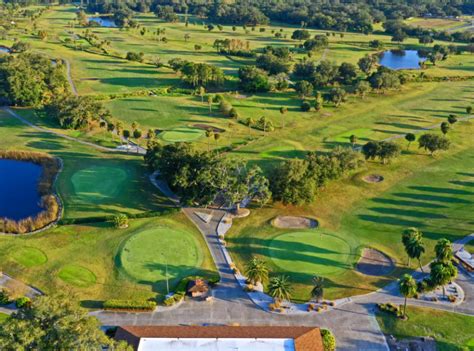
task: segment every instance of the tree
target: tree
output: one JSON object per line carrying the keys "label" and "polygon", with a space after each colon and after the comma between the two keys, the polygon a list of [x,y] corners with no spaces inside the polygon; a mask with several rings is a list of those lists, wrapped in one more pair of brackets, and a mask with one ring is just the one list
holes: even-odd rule
{"label": "tree", "polygon": [[404,298],[404,306],[403,317],[406,318],[406,312],[407,298],[412,297],[416,294],[417,290],[417,284],[413,277],[408,274],[404,274],[400,280],[398,286],[399,284],[399,290],[401,294]]}
{"label": "tree", "polygon": [[338,73],[338,78],[341,83],[347,85],[352,84],[354,80],[357,76],[357,68],[354,64],[344,62],[339,66]]}
{"label": "tree", "polygon": [[209,109],[209,113],[212,114],[213,97],[212,95],[211,95],[209,95],[207,100]]}
{"label": "tree", "polygon": [[453,251],[451,243],[448,239],[444,238],[439,240],[438,241],[435,246],[435,250],[436,258],[437,261],[445,263],[451,261],[453,257]]}
{"label": "tree", "polygon": [[346,95],[347,95],[346,91],[342,88],[337,87],[332,89],[331,90],[329,94],[329,100],[333,102],[337,108],[342,102],[344,102],[346,99]]}
{"label": "tree", "polygon": [[269,270],[267,265],[265,261],[258,258],[258,257],[254,257],[246,264],[245,274],[248,280],[254,285],[261,283],[266,283],[268,280]]}
{"label": "tree", "polygon": [[408,228],[403,232],[402,237],[402,241],[409,259],[408,266],[410,266],[410,259],[417,259],[421,270],[423,273],[423,269],[421,263],[421,256],[425,251],[424,245],[422,239],[422,233],[416,228]]}
{"label": "tree", "polygon": [[162,19],[167,22],[177,22],[179,18],[178,19],[178,15],[174,13],[174,11],[173,7],[168,5],[162,6],[163,5],[158,5],[155,10],[155,14],[158,18]]}
{"label": "tree", "polygon": [[377,63],[377,59],[376,56],[372,55],[367,55],[359,59],[358,63],[359,69],[367,75],[369,75],[371,72],[375,67]]}
{"label": "tree", "polygon": [[184,36],[184,39],[186,43],[191,37],[187,32]]}
{"label": "tree", "polygon": [[122,133],[123,138],[127,140],[130,138],[131,134],[132,133],[128,130],[123,130]]}
{"label": "tree", "polygon": [[450,128],[450,126],[448,122],[442,122],[440,126],[441,132],[442,132],[444,136],[445,135],[447,134]]}
{"label": "tree", "polygon": [[138,129],[135,129],[133,132],[133,137],[136,139],[140,139],[142,136],[142,131]]}
{"label": "tree", "polygon": [[456,116],[452,114],[451,113],[448,117],[448,123],[452,125],[456,123],[458,121]]}
{"label": "tree", "polygon": [[318,303],[322,298],[323,300],[324,290],[324,278],[319,276],[314,276],[312,279],[313,287],[311,291],[311,295]]}
{"label": "tree", "polygon": [[455,279],[458,273],[457,268],[453,265],[451,261],[446,262],[436,261],[431,263],[430,268],[431,268],[430,275],[430,279],[433,284],[437,286],[442,286],[443,293],[443,297],[445,297],[445,285],[448,284],[451,280]]}
{"label": "tree", "polygon": [[397,157],[400,153],[400,147],[396,143],[388,141],[370,141],[362,147],[362,152],[364,155],[366,160],[379,158],[382,162],[384,164],[391,160],[393,158]]}
{"label": "tree", "polygon": [[271,278],[268,287],[268,292],[271,297],[274,298],[275,302],[279,304],[283,301],[291,299],[292,288],[287,276],[279,276]]}
{"label": "tree", "polygon": [[113,223],[115,228],[124,229],[122,228],[127,228],[129,224],[129,221],[127,215],[123,214],[118,214],[113,217]]}
{"label": "tree", "polygon": [[243,91],[255,93],[256,92],[266,92],[270,90],[271,86],[268,79],[268,74],[264,71],[260,69],[255,66],[245,66],[240,68],[238,73],[240,81],[240,86]]}
{"label": "tree", "polygon": [[304,29],[296,29],[292,34],[291,39],[300,41],[309,39],[310,37],[311,36],[309,31]]}
{"label": "tree", "polygon": [[429,133],[426,133],[421,136],[418,140],[419,146],[419,148],[423,148],[428,151],[429,151],[431,156],[433,156],[436,151],[441,150],[448,150],[450,145],[450,141],[444,137]]}
{"label": "tree", "polygon": [[206,130],[205,134],[208,140],[208,151],[210,151],[210,139],[214,136],[214,132],[213,129],[210,128]]}
{"label": "tree", "polygon": [[466,108],[466,112],[467,114],[471,114],[473,110],[472,106],[467,106]]}
{"label": "tree", "polygon": [[411,133],[407,133],[405,136],[405,140],[408,142],[407,149],[408,150],[410,146],[410,144],[416,140],[416,138],[415,134]]}
{"label": "tree", "polygon": [[21,41],[16,41],[11,47],[11,52],[14,53],[23,53],[31,49],[31,45],[29,42]]}
{"label": "tree", "polygon": [[357,144],[358,139],[356,135],[352,134],[349,139],[352,146],[354,149],[356,142]]}
{"label": "tree", "polygon": [[371,89],[370,85],[367,81],[363,80],[359,81],[358,81],[355,87],[355,92],[363,99],[364,99],[366,95],[370,90]]}
{"label": "tree", "polygon": [[201,101],[203,104],[204,100],[204,97],[206,93],[206,89],[202,86],[200,86],[199,89],[199,96],[201,97]]}
{"label": "tree", "polygon": [[0,325],[0,348],[4,350],[100,350],[107,345],[113,350],[133,350],[128,345],[121,343],[119,344],[108,338],[100,329],[100,322],[94,317],[89,316],[87,311],[81,308],[74,302],[76,298],[63,294],[55,294],[36,297],[28,308],[21,308],[10,316],[6,322]]}
{"label": "tree", "polygon": [[282,128],[285,128],[285,121],[284,116],[288,111],[289,110],[285,107],[280,107],[280,109],[279,109],[282,121]]}
{"label": "tree", "polygon": [[318,112],[322,110],[323,106],[324,100],[322,96],[321,92],[317,91],[315,95],[315,99],[314,106],[316,110]]}

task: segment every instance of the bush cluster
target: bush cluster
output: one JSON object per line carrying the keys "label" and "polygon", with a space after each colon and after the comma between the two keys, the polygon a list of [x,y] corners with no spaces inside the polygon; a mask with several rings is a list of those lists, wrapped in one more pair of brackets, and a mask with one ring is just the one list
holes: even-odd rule
{"label": "bush cluster", "polygon": [[397,317],[401,317],[402,316],[402,312],[398,305],[388,302],[390,303],[380,303],[377,305],[380,311],[382,311],[393,315]]}
{"label": "bush cluster", "polygon": [[184,299],[185,293],[183,292],[178,292],[180,293],[176,293],[164,300],[164,305],[167,306],[171,306],[177,303],[178,303]]}
{"label": "bush cluster", "polygon": [[323,342],[323,346],[325,351],[332,351],[336,350],[336,340],[333,334],[330,330],[326,329],[322,329],[320,330]]}
{"label": "bush cluster", "polygon": [[103,302],[103,308],[106,310],[122,310],[143,311],[150,311],[155,309],[157,304],[156,301],[142,300],[124,300],[110,299],[112,300],[107,300]]}

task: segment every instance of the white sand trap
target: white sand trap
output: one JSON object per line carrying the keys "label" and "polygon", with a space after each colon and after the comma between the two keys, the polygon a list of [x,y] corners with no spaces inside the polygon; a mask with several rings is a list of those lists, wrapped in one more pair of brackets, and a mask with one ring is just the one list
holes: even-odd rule
{"label": "white sand trap", "polygon": [[294,229],[317,228],[318,224],[317,220],[305,217],[291,216],[276,216],[272,221],[272,225],[278,228]]}
{"label": "white sand trap", "polygon": [[371,174],[366,176],[365,176],[362,178],[365,182],[370,183],[379,183],[383,181],[384,179],[384,177],[380,175],[376,174]]}
{"label": "white sand trap", "polygon": [[389,274],[393,270],[395,266],[393,260],[388,256],[382,252],[371,248],[364,248],[360,259],[356,267],[357,271],[363,274],[373,276],[383,276]]}

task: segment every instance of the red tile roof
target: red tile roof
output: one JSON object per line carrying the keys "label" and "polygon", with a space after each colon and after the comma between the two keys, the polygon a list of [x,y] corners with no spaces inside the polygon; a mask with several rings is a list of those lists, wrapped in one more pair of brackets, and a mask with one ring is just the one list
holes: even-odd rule
{"label": "red tile roof", "polygon": [[324,351],[321,335],[319,328],[298,326],[299,327],[271,326],[123,326],[118,328],[115,339],[120,340],[125,340],[137,350],[140,342],[140,338],[243,338],[294,339],[295,351]]}

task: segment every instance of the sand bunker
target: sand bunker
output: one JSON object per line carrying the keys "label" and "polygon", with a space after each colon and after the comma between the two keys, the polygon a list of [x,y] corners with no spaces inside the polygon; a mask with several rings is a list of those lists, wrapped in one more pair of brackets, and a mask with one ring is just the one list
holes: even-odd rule
{"label": "sand bunker", "polygon": [[362,178],[365,182],[370,183],[379,183],[383,181],[384,179],[384,177],[380,175],[376,174],[370,174],[372,175],[368,175]]}
{"label": "sand bunker", "polygon": [[389,274],[394,268],[394,263],[392,259],[388,256],[380,251],[370,248],[365,248],[362,253],[362,255],[356,267],[357,271],[363,274],[373,276],[383,276]]}
{"label": "sand bunker", "polygon": [[289,216],[278,216],[272,220],[272,225],[278,228],[294,229],[317,228],[318,224],[317,220],[305,217]]}
{"label": "sand bunker", "polygon": [[215,133],[222,133],[226,131],[224,129],[209,125],[205,124],[193,124],[192,126],[195,128],[203,129],[207,131],[207,130],[211,130]]}

